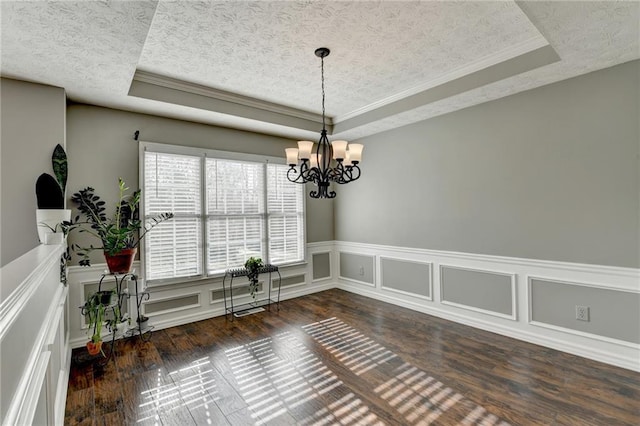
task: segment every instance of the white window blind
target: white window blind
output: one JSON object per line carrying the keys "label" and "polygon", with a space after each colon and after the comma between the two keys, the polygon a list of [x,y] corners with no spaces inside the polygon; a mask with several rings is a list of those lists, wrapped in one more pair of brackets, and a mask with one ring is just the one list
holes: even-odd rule
{"label": "white window blind", "polygon": [[261,256],[267,263],[278,264],[291,263],[304,260],[304,186],[291,183],[286,178],[287,166],[279,164],[267,163],[256,156],[246,155],[224,153],[171,146],[168,152],[154,152],[152,148],[144,151],[143,209],[146,219],[160,212],[173,212],[176,217],[157,226],[145,238],[144,267],[147,281],[176,279],[220,273],[228,268],[242,266],[250,256]]}
{"label": "white window blind", "polygon": [[145,236],[144,254],[146,278],[149,280],[195,276],[202,273],[202,239],[201,160],[197,157],[163,153],[145,152],[144,179],[144,212],[147,219],[160,212],[174,212],[174,218],[158,225]]}
{"label": "white window blind", "polygon": [[251,256],[266,257],[264,247],[265,239],[264,223],[265,201],[264,164],[207,158],[206,162],[207,184],[207,225],[208,257],[207,268],[209,273],[220,272],[229,267],[240,266]]}
{"label": "white window blind", "polygon": [[302,259],[304,255],[304,200],[303,185],[293,184],[286,179],[287,165],[267,164],[267,177],[268,187],[267,198],[269,254],[272,262],[276,263]]}

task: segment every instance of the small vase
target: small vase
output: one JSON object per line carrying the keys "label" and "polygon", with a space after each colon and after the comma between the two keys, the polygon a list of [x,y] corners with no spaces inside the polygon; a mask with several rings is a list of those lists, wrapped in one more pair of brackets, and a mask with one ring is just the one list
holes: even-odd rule
{"label": "small vase", "polygon": [[46,243],[46,234],[54,233],[49,227],[55,230],[57,226],[64,221],[70,221],[71,215],[71,209],[36,209],[36,220],[39,239],[41,243]]}
{"label": "small vase", "polygon": [[129,249],[125,249],[111,256],[106,250],[104,254],[109,271],[113,274],[122,274],[129,273],[131,269],[137,250],[137,248],[133,248]]}
{"label": "small vase", "polygon": [[44,236],[44,244],[47,245],[59,245],[63,244],[64,240],[64,234],[61,232],[58,232],[54,233],[46,233]]}

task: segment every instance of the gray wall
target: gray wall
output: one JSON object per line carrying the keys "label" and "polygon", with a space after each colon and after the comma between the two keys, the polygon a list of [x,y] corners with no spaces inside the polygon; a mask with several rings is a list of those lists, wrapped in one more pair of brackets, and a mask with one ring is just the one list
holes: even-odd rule
{"label": "gray wall", "polygon": [[0,261],[3,266],[40,244],[38,239],[35,214],[36,208],[35,183],[39,175],[46,172],[52,174],[51,158],[54,148],[58,143],[65,147],[65,124],[66,98],[64,89],[54,87],[2,78],[0,82],[0,124],[1,129],[0,138],[0,190]]}
{"label": "gray wall", "polygon": [[380,258],[381,274],[381,284],[383,288],[398,290],[430,298],[432,298],[431,289],[432,285],[431,280],[432,274],[431,270],[432,266],[430,264],[419,262],[406,261],[382,257]]}
{"label": "gray wall", "polygon": [[362,164],[363,176],[359,181],[341,187],[335,205],[336,240],[347,241],[629,267],[640,267],[639,238],[640,234],[639,125],[640,62],[635,61],[441,116],[359,140],[365,145]]}
{"label": "gray wall", "polygon": [[367,283],[374,284],[374,277],[375,257],[372,256],[362,255],[352,253],[340,252],[339,257],[339,270],[340,277],[346,278]]}
{"label": "gray wall", "polygon": [[331,268],[330,253],[318,253],[312,255],[313,278],[314,280],[326,278],[331,278]]}
{"label": "gray wall", "polygon": [[[118,196],[117,179],[121,176],[130,188],[138,188],[138,144],[133,138],[134,132],[140,129],[140,139],[145,141],[255,154],[284,157],[284,148],[294,146],[294,142],[286,139],[225,128],[81,104],[73,104],[68,107],[67,113],[69,169],[68,195],[88,186],[92,186],[101,197],[107,201],[109,205],[115,205]],[[333,206],[331,201],[307,199],[307,241],[311,242],[333,240]],[[94,251],[92,261],[99,263],[104,263],[102,254]],[[71,243],[80,239],[77,233],[70,238]]]}
{"label": "gray wall", "polygon": [[483,271],[465,269],[441,265],[440,271],[441,291],[441,299],[443,303],[448,302],[510,316],[515,316],[513,304],[513,293],[512,282],[514,278],[510,275],[500,274]]}
{"label": "gray wall", "polygon": [[[547,324],[622,340],[634,343],[640,343],[640,296],[636,293],[613,290],[533,278],[530,282],[531,290],[531,320]],[[589,321],[580,321],[575,319],[575,305],[589,307]]]}

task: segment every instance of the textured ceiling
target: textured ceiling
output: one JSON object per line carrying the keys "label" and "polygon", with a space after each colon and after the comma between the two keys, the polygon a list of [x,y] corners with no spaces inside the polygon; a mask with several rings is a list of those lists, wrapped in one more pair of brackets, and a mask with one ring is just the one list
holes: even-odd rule
{"label": "textured ceiling", "polygon": [[138,69],[306,110],[321,112],[320,91],[320,61],[313,53],[316,48],[327,45],[333,51],[325,61],[327,113],[332,116],[343,115],[447,74],[472,62],[478,61],[511,47],[541,36],[517,5],[511,2],[385,2],[267,2],[160,2],[138,64]]}
{"label": "textured ceiling", "polygon": [[[298,138],[317,136],[314,118],[305,127],[289,119],[290,110],[320,112],[319,59],[312,54],[319,45],[331,48],[333,53],[325,60],[328,112],[335,120],[338,137],[357,138],[635,59],[640,58],[639,1],[618,2],[426,2],[232,1],[210,2],[180,1],[33,1],[1,1],[1,75],[65,88],[70,100]],[[381,108],[502,63],[546,45],[556,51],[558,59],[488,81],[422,103],[398,108]],[[173,96],[131,96],[136,70],[172,78]],[[198,94],[197,102],[176,100],[179,90]],[[362,118],[372,111],[377,119],[340,127],[354,117]],[[249,105],[239,114],[234,102]],[[262,111],[285,111],[268,115]]]}

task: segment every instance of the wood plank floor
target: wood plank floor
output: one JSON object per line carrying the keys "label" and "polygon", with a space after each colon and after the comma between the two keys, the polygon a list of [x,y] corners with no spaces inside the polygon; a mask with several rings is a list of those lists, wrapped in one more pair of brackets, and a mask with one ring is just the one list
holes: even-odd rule
{"label": "wood plank floor", "polygon": [[282,302],[280,311],[259,313],[231,321],[221,317],[154,332],[149,343],[136,338],[117,342],[115,361],[102,368],[81,361],[82,350],[74,350],[66,407],[65,424],[156,425],[356,425],[460,425],[640,425],[640,374],[483,331],[338,290],[332,290]]}

